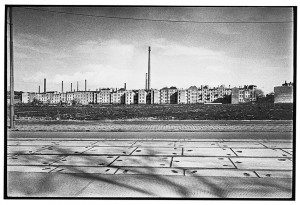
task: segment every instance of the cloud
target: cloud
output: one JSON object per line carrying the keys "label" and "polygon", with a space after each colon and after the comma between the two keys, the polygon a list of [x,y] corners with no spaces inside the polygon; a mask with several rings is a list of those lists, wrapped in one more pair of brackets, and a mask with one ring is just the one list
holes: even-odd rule
{"label": "cloud", "polygon": [[27,75],[22,78],[23,81],[26,82],[33,82],[35,83],[40,82],[47,76],[46,73],[42,72],[37,72],[33,75]]}
{"label": "cloud", "polygon": [[62,80],[63,81],[68,84],[72,82],[73,84],[73,88],[75,88],[76,84],[77,80],[81,86],[80,87],[82,90],[84,87],[84,81],[86,78],[89,89],[93,89],[101,87],[122,86],[122,82],[126,82],[132,73],[128,72],[128,70],[121,70],[108,65],[96,64],[89,64],[81,68],[82,71],[79,71],[74,73],[66,74],[56,74],[51,81],[55,84],[59,84]]}
{"label": "cloud", "polygon": [[203,47],[189,46],[184,45],[169,41],[167,41],[164,39],[157,39],[152,42],[154,48],[160,49],[159,50],[160,55],[171,56],[187,56],[199,58],[204,59],[202,58],[209,59],[214,59],[219,58],[224,56],[224,53],[211,50]]}
{"label": "cloud", "polygon": [[22,34],[22,33],[17,35],[14,41],[14,45],[16,56],[16,60],[21,59],[31,59],[33,58],[42,60],[49,59],[60,59],[68,57],[70,57],[71,56],[62,49],[58,49],[53,46],[55,45],[52,40],[45,37],[39,35],[27,34]]}
{"label": "cloud", "polygon": [[97,62],[103,64],[110,65],[117,68],[123,68],[128,66],[129,62],[133,59],[135,51],[135,46],[132,44],[126,44],[114,39],[113,40],[103,41],[99,40],[97,41],[93,41],[89,40],[82,43],[74,49],[79,55],[87,60],[89,60],[93,62]]}

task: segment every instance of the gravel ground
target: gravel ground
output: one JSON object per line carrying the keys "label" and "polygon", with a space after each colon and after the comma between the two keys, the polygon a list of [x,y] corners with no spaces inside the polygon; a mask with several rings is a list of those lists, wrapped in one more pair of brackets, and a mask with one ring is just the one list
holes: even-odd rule
{"label": "gravel ground", "polygon": [[57,131],[74,132],[74,131],[83,132],[87,131],[94,132],[241,132],[245,131],[250,132],[293,132],[293,121],[231,121],[227,121],[222,121],[16,121],[15,131],[46,131],[53,132]]}

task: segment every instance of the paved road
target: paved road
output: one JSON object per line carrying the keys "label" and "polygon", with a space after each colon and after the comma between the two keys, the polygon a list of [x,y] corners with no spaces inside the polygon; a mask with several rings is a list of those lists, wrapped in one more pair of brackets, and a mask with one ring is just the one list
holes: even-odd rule
{"label": "paved road", "polygon": [[290,198],[292,193],[292,159],[293,154],[291,133],[254,133],[250,132],[228,133],[138,133],[48,133],[13,132],[9,134],[8,147],[8,196],[93,197],[191,197],[252,198]]}

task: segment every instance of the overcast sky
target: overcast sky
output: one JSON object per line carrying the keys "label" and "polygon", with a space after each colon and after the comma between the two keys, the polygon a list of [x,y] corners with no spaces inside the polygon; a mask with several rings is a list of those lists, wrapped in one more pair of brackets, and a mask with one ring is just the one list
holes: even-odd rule
{"label": "overcast sky", "polygon": [[[200,86],[206,84],[213,87],[222,84],[236,86],[251,84],[255,84],[266,93],[273,91],[274,86],[282,84],[285,80],[292,81],[293,77],[293,23],[285,23],[243,24],[239,23],[225,24],[182,23],[166,22],[140,21],[125,19],[99,18],[75,15],[61,14],[27,9],[21,7],[13,9],[14,41],[15,90],[30,91],[38,91],[38,85],[43,91],[43,79],[47,77],[47,90],[61,91],[61,80],[64,80],[65,90],[70,90],[70,83],[73,82],[73,88],[79,83],[79,89],[84,89],[84,80],[87,79],[89,89],[94,90],[101,87],[122,87],[125,81],[128,89],[145,88],[145,74],[147,70],[147,47],[152,46],[151,58],[152,82],[151,87],[160,89],[165,86],[175,86],[179,88],[187,88],[192,85]],[[81,14],[138,18],[194,21],[211,21],[218,22],[223,21],[280,22],[293,20],[293,13],[291,8],[218,8],[200,7],[192,8],[152,7],[144,8],[116,7],[70,8],[40,7],[36,9],[44,9]]]}

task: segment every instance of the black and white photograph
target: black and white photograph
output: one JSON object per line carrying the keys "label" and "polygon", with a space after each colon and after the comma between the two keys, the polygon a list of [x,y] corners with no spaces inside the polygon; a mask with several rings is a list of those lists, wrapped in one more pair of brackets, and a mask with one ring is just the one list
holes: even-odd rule
{"label": "black and white photograph", "polygon": [[156,5],[36,5],[6,4],[1,7],[5,10],[4,35],[4,161],[4,199],[118,199],[217,200],[295,200],[296,76],[297,6],[252,6]]}

